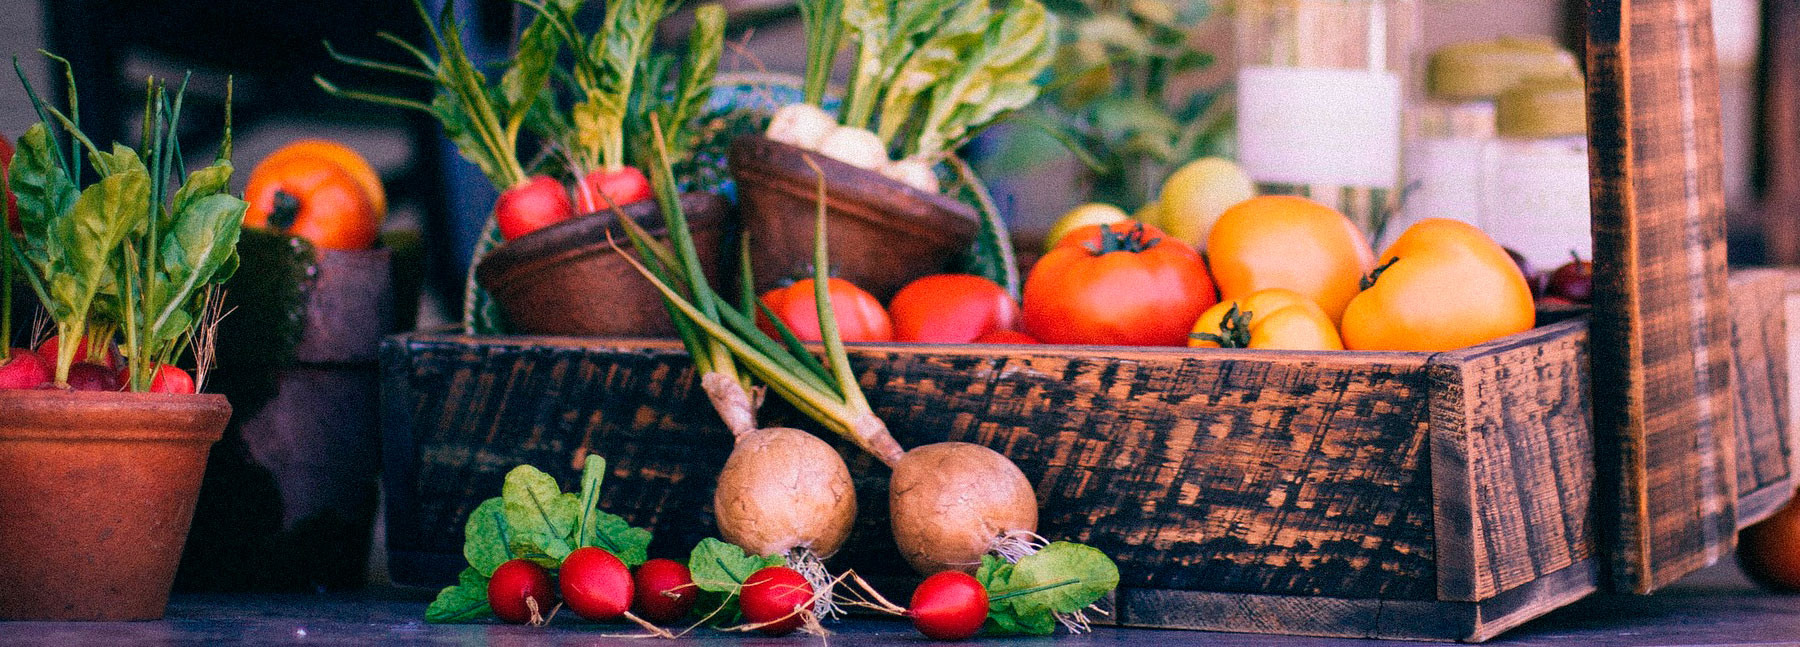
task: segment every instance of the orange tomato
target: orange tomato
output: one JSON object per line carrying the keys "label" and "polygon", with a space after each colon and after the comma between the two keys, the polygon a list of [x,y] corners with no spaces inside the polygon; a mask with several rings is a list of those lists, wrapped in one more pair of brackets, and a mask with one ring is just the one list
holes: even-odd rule
{"label": "orange tomato", "polygon": [[1335,323],[1340,320],[1346,304],[1359,292],[1359,280],[1374,267],[1372,251],[1361,232],[1338,211],[1308,199],[1291,196],[1262,196],[1241,202],[1226,210],[1213,226],[1206,243],[1209,266],[1224,300],[1235,300],[1268,288],[1287,288],[1317,303]]}
{"label": "orange tomato", "polygon": [[[307,239],[321,248],[349,250],[370,248],[376,240],[384,214],[385,198],[379,195],[379,180],[359,157],[346,164],[342,153],[327,142],[306,141],[278,151],[259,163],[251,174],[244,198],[250,203],[244,220],[247,225],[272,228]],[[368,188],[371,178],[378,193],[372,195]]]}
{"label": "orange tomato", "polygon": [[1446,219],[1426,219],[1408,228],[1380,257],[1384,259],[1367,288],[1351,300],[1344,313],[1341,332],[1346,347],[1355,350],[1441,351],[1462,348],[1530,329],[1536,320],[1531,290],[1519,268],[1502,247],[1473,225]]}
{"label": "orange tomato", "polygon": [[1294,291],[1281,288],[1272,288],[1256,292],[1242,299],[1223,301],[1211,307],[1199,317],[1190,336],[1189,346],[1211,348],[1221,347],[1294,350],[1343,350],[1343,345],[1338,332],[1329,317],[1316,303]]}
{"label": "orange tomato", "polygon": [[[350,175],[365,192],[377,214],[383,216],[387,213],[387,201],[384,188],[379,175],[366,159],[352,149],[336,142],[322,139],[304,139],[290,143],[265,158],[261,164],[276,164],[290,157],[317,157],[334,163]],[[251,182],[255,181],[256,171],[252,170]]]}
{"label": "orange tomato", "polygon": [[1800,507],[1792,502],[1770,517],[1739,532],[1737,554],[1740,567],[1751,579],[1767,589],[1784,592],[1800,592]]}
{"label": "orange tomato", "polygon": [[[846,342],[869,342],[892,341],[894,337],[892,324],[887,313],[874,296],[845,280],[831,277],[827,285],[834,315],[841,339]],[[789,286],[770,290],[759,297],[767,307],[803,341],[822,341],[813,279],[803,279]],[[780,339],[774,327],[759,313],[757,326],[773,338]]]}

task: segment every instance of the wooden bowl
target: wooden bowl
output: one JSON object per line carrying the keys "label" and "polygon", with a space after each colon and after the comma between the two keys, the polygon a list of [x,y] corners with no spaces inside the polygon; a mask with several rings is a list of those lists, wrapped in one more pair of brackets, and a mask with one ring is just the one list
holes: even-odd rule
{"label": "wooden bowl", "polygon": [[[636,259],[622,225],[611,213],[598,213],[572,219],[508,241],[486,256],[476,268],[476,278],[502,308],[515,332],[552,335],[673,337],[676,333],[657,290],[609,246],[608,235]],[[716,287],[722,283],[730,207],[722,197],[708,193],[689,193],[680,198],[704,269]],[[665,241],[663,219],[655,201],[644,201],[621,207],[628,215]]]}
{"label": "wooden bowl", "polygon": [[810,155],[827,177],[828,243],[834,275],[858,285],[885,303],[902,287],[919,277],[948,271],[955,260],[968,251],[979,229],[979,218],[972,208],[946,196],[924,192],[874,172],[754,134],[734,139],[728,154],[730,170],[737,184],[745,231],[751,242],[751,262],[759,292],[778,286],[786,280],[810,275],[817,205],[817,176],[804,160]]}

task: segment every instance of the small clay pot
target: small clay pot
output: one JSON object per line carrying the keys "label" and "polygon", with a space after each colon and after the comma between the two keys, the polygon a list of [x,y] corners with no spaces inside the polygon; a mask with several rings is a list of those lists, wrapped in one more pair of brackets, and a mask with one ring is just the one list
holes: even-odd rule
{"label": "small clay pot", "polygon": [[211,445],[220,438],[232,410],[223,396],[14,390],[0,393],[0,511],[0,571],[8,575],[0,591],[0,620],[149,620],[163,617]]}
{"label": "small clay pot", "polygon": [[789,279],[811,275],[819,177],[804,161],[809,155],[826,175],[828,244],[833,275],[852,282],[886,303],[901,287],[922,276],[946,272],[969,249],[979,229],[978,216],[972,208],[946,196],[923,192],[873,171],[852,166],[823,155],[755,135],[736,137],[729,150],[728,167],[737,184],[744,229],[751,241],[751,260],[758,292],[776,287]]}
{"label": "small clay pot", "polygon": [[[476,279],[500,305],[515,332],[547,335],[673,337],[676,333],[659,292],[608,244],[608,231],[618,246],[637,259],[623,226],[611,212],[604,212],[574,218],[503,243],[482,259],[476,269]],[[721,283],[731,208],[724,198],[712,193],[688,193],[680,198],[702,267],[717,288]],[[623,211],[661,240],[667,240],[659,207],[653,200],[622,206]]]}

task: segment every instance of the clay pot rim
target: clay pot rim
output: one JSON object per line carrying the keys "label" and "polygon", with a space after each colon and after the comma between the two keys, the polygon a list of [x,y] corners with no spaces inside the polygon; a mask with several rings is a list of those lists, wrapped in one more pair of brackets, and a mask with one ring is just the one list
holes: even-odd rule
{"label": "clay pot rim", "polygon": [[[186,394],[46,390],[0,390],[0,440],[81,440],[85,439],[158,441],[211,443],[220,439],[232,409],[225,396],[213,393]],[[97,417],[105,417],[98,425]]]}
{"label": "clay pot rim", "polygon": [[[968,236],[974,236],[980,225],[980,217],[971,206],[939,193],[928,193],[875,171],[854,166],[830,157],[756,134],[743,134],[734,139],[730,148],[730,172],[741,186],[749,177],[762,181],[767,187],[811,201],[815,199],[817,179],[803,161],[805,156],[811,156],[827,177],[826,190],[831,211],[890,228],[905,228],[910,234],[942,239],[952,238],[943,232],[951,228],[965,229]],[[899,192],[926,209],[881,210],[879,206],[903,207],[889,199],[894,192]]]}
{"label": "clay pot rim", "polygon": [[[580,258],[614,254],[605,236],[609,231],[621,248],[630,249],[630,244],[623,226],[610,210],[575,217],[504,242],[482,258],[476,267],[477,282],[498,297],[523,288],[532,276],[542,276],[540,268],[576,262]],[[723,223],[729,210],[729,204],[722,195],[706,192],[690,192],[680,195],[682,208],[692,227],[716,226]],[[655,200],[645,200],[621,206],[621,210],[640,222],[653,236],[665,233],[660,206]],[[523,281],[504,279],[528,279]]]}

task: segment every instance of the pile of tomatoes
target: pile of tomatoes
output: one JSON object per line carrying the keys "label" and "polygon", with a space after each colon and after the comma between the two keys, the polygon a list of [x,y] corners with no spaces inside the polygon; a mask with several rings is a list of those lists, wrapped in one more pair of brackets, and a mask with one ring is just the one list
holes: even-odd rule
{"label": "pile of tomatoes", "polygon": [[[1295,350],[1384,350],[1435,351],[1462,348],[1529,329],[1536,322],[1532,287],[1506,251],[1476,227],[1452,220],[1426,220],[1411,227],[1378,257],[1360,232],[1341,212],[1297,196],[1264,196],[1245,200],[1223,211],[1205,238],[1204,254],[1153,225],[1129,220],[1077,228],[1058,238],[1030,270],[1018,304],[993,282],[969,275],[930,275],[903,288],[885,310],[874,297],[843,280],[831,279],[830,292],[845,340],[956,343],[1038,343],[1089,345],[1229,347]],[[804,339],[818,339],[811,281],[763,294],[767,306]]]}

